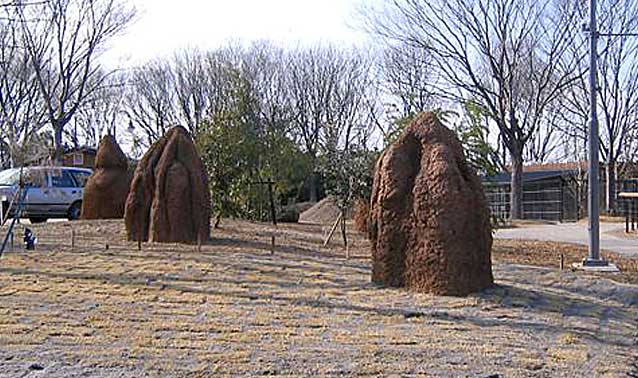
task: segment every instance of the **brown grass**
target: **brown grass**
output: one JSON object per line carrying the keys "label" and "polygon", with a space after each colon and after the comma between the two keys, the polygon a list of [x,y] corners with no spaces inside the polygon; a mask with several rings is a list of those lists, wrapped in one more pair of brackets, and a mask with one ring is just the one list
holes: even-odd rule
{"label": "brown grass", "polygon": [[[509,263],[559,268],[561,255],[564,257],[564,265],[566,269],[570,269],[572,263],[580,262],[589,255],[587,246],[574,244],[540,241],[503,239],[495,239],[492,252],[493,262]],[[603,250],[601,254],[603,258],[616,264],[621,270],[621,274],[600,274],[603,276],[615,281],[629,283],[638,284],[638,259],[623,256],[617,253]]]}
{"label": "brown grass", "polygon": [[[41,242],[35,252],[11,252],[0,261],[0,377],[21,376],[32,361],[45,365],[47,378],[73,375],[86,366],[94,377],[112,369],[140,369],[123,377],[289,376],[489,376],[495,374],[510,377],[548,376],[560,377],[625,375],[632,348],[636,309],[615,298],[605,299],[588,290],[588,279],[570,273],[513,266],[503,262],[529,263],[557,267],[557,254],[562,251],[577,261],[583,249],[546,243],[495,241],[494,251],[496,288],[465,298],[437,297],[370,285],[369,243],[354,229],[350,235],[350,260],[336,239],[327,247],[321,247],[327,227],[299,224],[281,225],[276,231],[266,224],[225,220],[199,252],[197,245],[145,244],[140,252],[135,243],[127,242],[122,221],[53,223],[33,227]],[[271,255],[270,237],[275,233],[277,246]],[[609,280],[596,278],[596,287],[610,285]],[[71,228],[76,234],[76,248],[71,248]]]}

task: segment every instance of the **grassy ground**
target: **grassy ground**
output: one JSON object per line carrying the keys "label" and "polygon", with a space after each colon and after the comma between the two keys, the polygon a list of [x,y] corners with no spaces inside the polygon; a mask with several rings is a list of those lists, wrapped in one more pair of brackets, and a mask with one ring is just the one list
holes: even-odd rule
{"label": "grassy ground", "polygon": [[[336,240],[327,247],[321,246],[326,227],[310,225],[284,225],[277,232],[277,246],[271,255],[270,225],[227,220],[200,251],[194,245],[144,245],[140,252],[135,243],[125,242],[122,221],[56,223],[34,226],[41,243],[35,252],[11,252],[0,261],[0,377],[98,377],[321,376],[524,377],[626,377],[634,368],[638,288],[623,282],[631,281],[632,274],[614,276],[615,280],[555,269],[562,252],[567,262],[584,257],[582,248],[531,242],[495,241],[494,254],[496,287],[465,298],[437,297],[370,285],[369,245],[360,235],[352,234],[348,261]],[[548,267],[536,268],[517,264],[534,264]],[[635,270],[633,262],[619,262]]]}
{"label": "grassy ground", "polygon": [[[540,241],[505,239],[495,239],[492,253],[494,262],[498,262],[531,265],[554,268],[559,269],[562,256],[565,269],[571,269],[571,263],[580,262],[588,255],[588,247],[583,245],[563,243]],[[629,283],[638,285],[638,259],[626,257],[616,253],[604,250],[600,252],[603,258],[616,264],[621,270],[621,274],[592,274],[591,277],[604,277],[618,282]]]}

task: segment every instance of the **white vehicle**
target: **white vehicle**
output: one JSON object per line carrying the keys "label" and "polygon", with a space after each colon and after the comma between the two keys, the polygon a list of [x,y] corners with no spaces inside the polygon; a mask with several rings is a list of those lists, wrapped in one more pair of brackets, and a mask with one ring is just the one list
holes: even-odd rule
{"label": "white vehicle", "polygon": [[[90,169],[70,167],[25,167],[5,170],[0,172],[0,199],[3,219],[6,214],[13,217],[13,212],[17,209],[21,198],[18,198],[20,183],[22,179],[25,194],[21,215],[26,217],[33,223],[41,223],[50,218],[65,218],[72,220],[80,218],[83,195],[83,188],[88,178],[92,173]],[[11,210],[7,211],[11,204]]]}

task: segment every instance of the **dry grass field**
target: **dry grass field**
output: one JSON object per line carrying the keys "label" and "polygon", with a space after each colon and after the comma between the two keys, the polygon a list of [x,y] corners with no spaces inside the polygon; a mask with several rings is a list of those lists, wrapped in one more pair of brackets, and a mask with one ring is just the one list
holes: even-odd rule
{"label": "dry grass field", "polygon": [[[629,377],[637,375],[638,290],[636,266],[632,260],[618,262],[630,271],[618,276],[597,276],[556,269],[561,252],[567,262],[579,260],[587,249],[550,243],[497,241],[494,250],[496,287],[466,298],[436,297],[370,285],[369,245],[362,237],[353,233],[349,260],[337,241],[322,248],[324,227],[312,225],[283,225],[277,231],[277,246],[271,255],[270,225],[226,220],[200,252],[197,246],[144,244],[140,252],[135,243],[125,241],[122,221],[85,222],[79,221],[33,226],[40,241],[37,251],[7,253],[0,261],[0,377],[222,377],[229,376],[328,377]],[[76,247],[72,248],[72,228]]]}

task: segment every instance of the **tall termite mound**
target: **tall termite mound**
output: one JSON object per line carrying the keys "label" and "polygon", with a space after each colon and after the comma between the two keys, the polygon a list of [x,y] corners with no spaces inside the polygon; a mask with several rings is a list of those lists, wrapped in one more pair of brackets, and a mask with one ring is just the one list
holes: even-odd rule
{"label": "tall termite mound", "polygon": [[82,219],[103,219],[122,218],[124,214],[126,200],[131,180],[131,176],[128,167],[128,160],[113,136],[107,135],[101,139],[99,144],[95,162],[94,172],[87,180],[84,190],[81,214]]}
{"label": "tall termite mound", "polygon": [[406,287],[412,290],[440,295],[466,295],[492,285],[491,253],[492,239],[489,212],[482,185],[477,175],[467,163],[461,144],[453,132],[441,124],[433,113],[423,113],[416,117],[396,142],[389,146],[377,162],[371,200],[369,226],[373,260],[372,281],[394,287]]}
{"label": "tall termite mound", "polygon": [[207,176],[199,154],[187,130],[179,126],[171,129],[161,138],[152,145],[137,166],[126,203],[125,218],[128,240],[136,240],[158,242],[195,242],[208,240],[210,232],[210,196]]}

